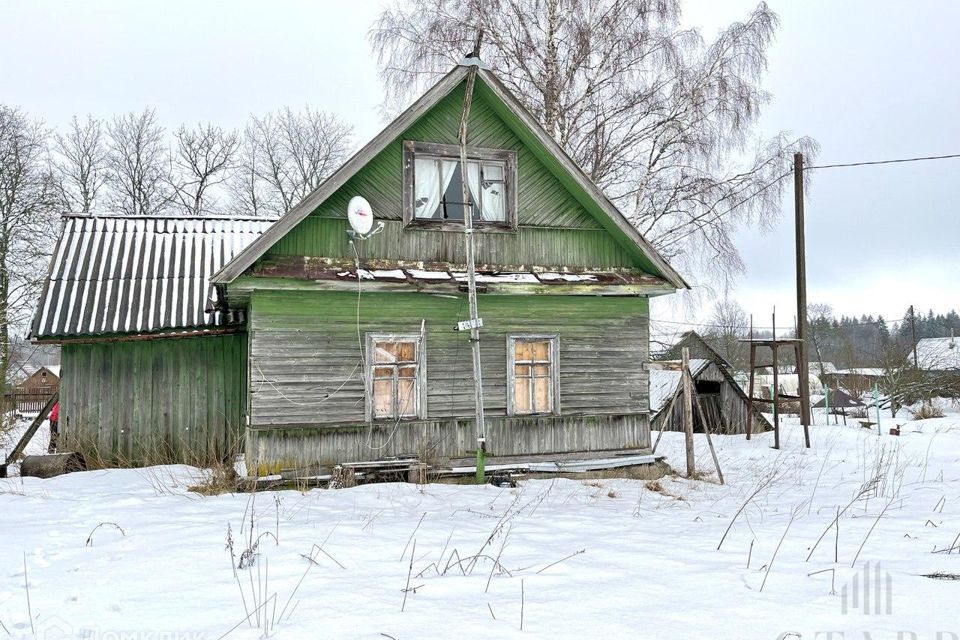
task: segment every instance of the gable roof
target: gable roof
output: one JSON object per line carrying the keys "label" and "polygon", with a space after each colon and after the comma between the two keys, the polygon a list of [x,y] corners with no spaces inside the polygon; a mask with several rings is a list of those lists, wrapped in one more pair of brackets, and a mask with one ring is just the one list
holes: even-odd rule
{"label": "gable roof", "polygon": [[332,195],[379,153],[462,82],[472,66],[477,68],[476,89],[487,90],[496,98],[495,103],[504,106],[503,114],[511,117],[526,136],[521,136],[526,144],[539,145],[557,166],[553,168],[569,177],[572,188],[580,192],[585,200],[595,210],[602,225],[622,241],[635,247],[670,284],[677,288],[690,288],[686,282],[624,216],[497,78],[475,60],[470,60],[456,67],[439,81],[320,185],[211,278],[213,283],[230,283],[245,272],[276,243]]}
{"label": "gable roof", "polygon": [[229,319],[217,308],[217,293],[209,278],[274,222],[275,218],[228,217],[130,217],[115,215],[70,215],[64,217],[61,235],[54,250],[47,278],[32,325],[31,338],[44,339],[103,334],[156,332],[183,329],[205,329],[225,325]]}
{"label": "gable roof", "polygon": [[[652,417],[656,415],[665,408],[669,401],[673,399],[679,392],[682,378],[682,365],[677,361],[664,361],[662,362],[651,363],[649,374],[649,409]],[[695,379],[711,362],[706,359],[690,359],[689,363],[691,374]]]}
{"label": "gable roof", "polygon": [[691,349],[691,358],[705,358],[719,365],[728,369],[733,369],[732,364],[707,342],[700,334],[693,330],[688,330],[681,335],[680,339],[661,354],[660,359],[667,360],[675,360],[679,358],[683,347],[687,347]]}
{"label": "gable roof", "polygon": [[940,371],[951,370],[960,370],[960,338],[948,337],[940,338],[925,338],[918,341],[916,347],[918,363],[918,368],[928,370]]}

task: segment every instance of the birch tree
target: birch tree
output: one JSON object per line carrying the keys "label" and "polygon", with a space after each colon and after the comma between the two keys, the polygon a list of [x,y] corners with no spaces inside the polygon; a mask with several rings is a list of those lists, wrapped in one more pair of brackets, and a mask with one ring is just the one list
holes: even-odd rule
{"label": "birch tree", "polygon": [[131,112],[113,119],[108,128],[108,152],[107,156],[108,182],[110,189],[110,203],[115,211],[131,216],[154,215],[166,209],[170,199],[168,186],[170,181],[167,172],[167,163],[163,132],[153,110],[147,109],[138,114]]}
{"label": "birch tree", "polygon": [[46,132],[42,125],[16,109],[0,104],[0,376],[0,386],[5,383],[10,364],[12,333],[25,327],[47,268],[47,257],[55,238],[56,217],[54,213],[55,189],[49,163]]}
{"label": "birch tree", "polygon": [[238,146],[238,134],[234,131],[226,131],[217,126],[206,124],[191,128],[182,125],[174,134],[174,149],[171,160],[171,185],[176,207],[188,215],[200,215],[214,212],[218,204],[214,192],[229,176],[234,167],[235,157]]}
{"label": "birch tree", "polygon": [[743,21],[732,23],[710,42],[696,30],[681,28],[681,0],[397,0],[382,12],[369,34],[391,101],[406,101],[457,63],[483,29],[483,60],[591,178],[616,202],[636,227],[666,256],[717,276],[739,272],[743,266],[731,234],[742,225],[770,226],[775,220],[786,181],[776,179],[788,171],[794,150],[813,155],[815,142],[783,133],[762,140],[755,131],[760,112],[771,96],[760,85],[779,18],[762,1]]}
{"label": "birch tree", "polygon": [[238,210],[252,215],[283,214],[297,204],[345,161],[351,149],[352,128],[333,115],[307,107],[300,113],[287,108],[252,119],[245,129],[239,164],[232,186]]}

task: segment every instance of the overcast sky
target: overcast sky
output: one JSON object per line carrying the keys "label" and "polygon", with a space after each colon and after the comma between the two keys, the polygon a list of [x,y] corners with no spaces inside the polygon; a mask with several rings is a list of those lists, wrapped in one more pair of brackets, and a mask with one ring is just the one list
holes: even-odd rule
{"label": "overcast sky", "polygon": [[[0,1],[0,102],[17,105],[59,128],[74,114],[104,116],[152,106],[167,126],[206,120],[239,127],[251,113],[307,104],[339,114],[356,127],[356,143],[365,142],[384,125],[378,108],[384,96],[366,36],[381,3],[374,0],[318,2],[57,1]],[[956,65],[960,55],[960,2],[927,0],[907,4],[893,1],[770,0],[781,19],[765,87],[774,95],[761,120],[761,132],[770,135],[782,130],[813,136],[821,146],[819,164],[960,153],[960,87]],[[941,311],[960,306],[960,232],[955,195],[960,176],[960,160],[822,171],[815,173],[807,209],[809,301],[829,303],[842,314],[879,313],[890,319],[900,318],[908,305]],[[774,303],[786,320],[794,314],[792,198],[785,199],[785,216],[773,234],[739,233],[739,244],[748,269],[732,293],[750,312],[767,319]],[[756,3],[749,0],[688,0],[685,21],[711,38],[722,25],[746,17]]]}

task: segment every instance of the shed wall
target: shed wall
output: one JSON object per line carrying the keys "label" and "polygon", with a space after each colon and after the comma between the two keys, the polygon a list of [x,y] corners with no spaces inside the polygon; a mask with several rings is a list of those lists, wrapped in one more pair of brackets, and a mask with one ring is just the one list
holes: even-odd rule
{"label": "shed wall", "polygon": [[64,376],[61,382],[61,430],[64,443],[101,456],[105,461],[138,464],[161,462],[205,463],[236,451],[242,432],[245,397],[246,336],[241,334],[219,336],[63,344],[61,353]]}
{"label": "shed wall", "polygon": [[[709,380],[721,383],[718,403],[715,399],[704,402],[704,410],[710,415],[711,433],[741,434],[746,432],[746,423],[749,409],[749,404],[728,378],[724,376],[715,363],[711,363],[695,377],[695,380]],[[671,413],[668,403],[661,412],[652,418],[651,428],[654,430],[683,431],[683,392],[681,388],[678,392]],[[763,431],[767,425],[766,420],[755,411],[754,431]],[[701,431],[698,411],[694,406],[694,426],[696,430]]]}

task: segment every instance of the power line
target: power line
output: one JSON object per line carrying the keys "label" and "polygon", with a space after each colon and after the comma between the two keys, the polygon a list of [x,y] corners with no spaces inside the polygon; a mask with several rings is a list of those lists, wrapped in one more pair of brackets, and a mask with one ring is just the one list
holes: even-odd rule
{"label": "power line", "polygon": [[918,157],[856,162],[809,166],[804,168],[804,170],[819,169],[837,168],[878,165],[924,161],[928,161],[960,158],[960,154],[946,154],[948,155],[930,156],[924,156]]}
{"label": "power line", "polygon": [[[842,168],[893,164],[952,159],[960,159],[960,154],[948,154],[935,156],[924,156],[881,160],[806,166],[802,170]],[[718,220],[781,181],[784,177],[792,175],[792,171],[782,174],[722,212],[716,214],[709,222],[714,222]],[[662,247],[666,248],[671,246],[702,229],[707,223],[700,224],[702,218],[698,217],[681,225],[678,229],[688,225],[697,225],[693,229],[667,241]]]}

